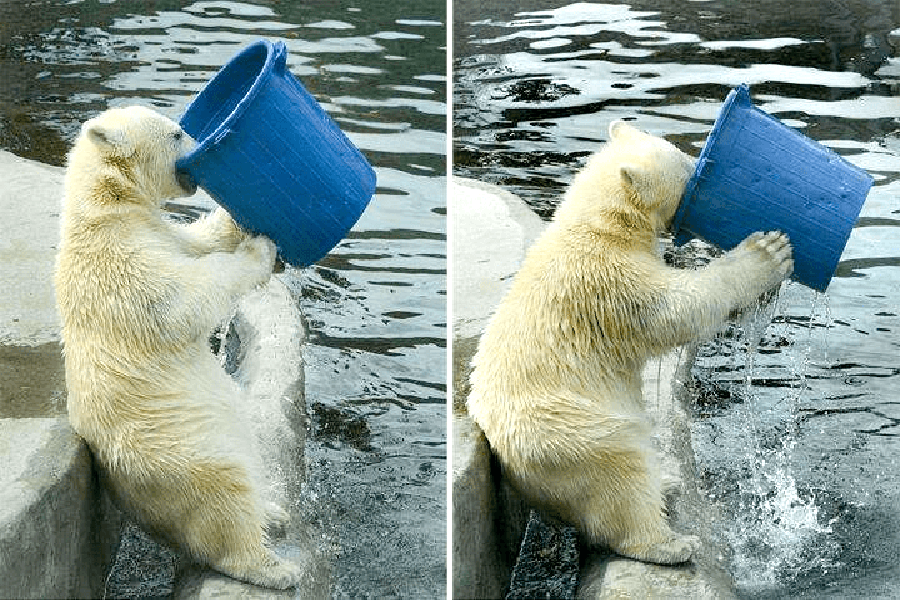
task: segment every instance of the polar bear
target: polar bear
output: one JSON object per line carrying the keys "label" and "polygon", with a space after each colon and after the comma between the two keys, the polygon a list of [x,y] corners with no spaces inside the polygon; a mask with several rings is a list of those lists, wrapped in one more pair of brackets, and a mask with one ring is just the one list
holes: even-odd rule
{"label": "polar bear", "polygon": [[235,410],[242,393],[210,351],[208,339],[213,329],[229,316],[239,297],[269,279],[277,252],[269,239],[246,236],[221,208],[191,225],[177,225],[163,217],[162,199],[192,194],[196,187],[176,172],[175,163],[195,145],[177,124],[148,108],[130,107],[110,109],[85,123],[68,157],[62,215],[62,236],[54,278],[62,325],[70,423],[92,449],[102,477],[120,508],[156,537],[177,548],[196,561],[235,578],[268,587],[287,588],[297,583],[299,568],[278,558],[265,544],[267,527],[287,517],[283,510],[264,503],[258,454]]}
{"label": "polar bear", "polygon": [[618,554],[654,563],[673,564],[688,561],[699,546],[699,538],[674,533],[665,520],[664,495],[651,441],[651,426],[642,401],[641,372],[647,359],[716,331],[733,311],[749,305],[788,276],[793,267],[789,241],[779,233],[753,234],[730,252],[700,270],[680,270],[666,266],[659,254],[658,237],[672,221],[687,181],[694,169],[694,160],[669,143],[618,121],[609,126],[610,142],[577,174],[547,229],[531,247],[509,290],[488,323],[473,359],[468,411],[484,432],[508,479],[532,504],[576,527],[589,543],[607,546]]}

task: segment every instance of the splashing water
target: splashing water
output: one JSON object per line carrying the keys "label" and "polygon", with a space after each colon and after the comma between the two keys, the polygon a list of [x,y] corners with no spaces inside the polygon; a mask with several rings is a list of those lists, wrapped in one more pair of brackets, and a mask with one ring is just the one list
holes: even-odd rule
{"label": "splashing water", "polygon": [[[714,342],[715,352],[724,356],[717,372],[731,372],[732,396],[744,401],[738,409],[740,425],[734,430],[721,432],[728,440],[729,477],[710,483],[709,500],[725,502],[728,516],[721,525],[721,542],[730,548],[731,571],[739,590],[754,596],[774,592],[781,582],[813,570],[826,571],[835,566],[841,547],[828,537],[837,518],[827,519],[818,505],[816,491],[798,486],[794,453],[799,443],[798,426],[802,413],[800,407],[812,361],[812,336],[822,312],[820,306],[825,305],[824,331],[828,328],[827,302],[817,293],[811,300],[808,318],[804,318],[807,332],[791,345],[794,349],[780,366],[790,372],[779,381],[774,381],[772,367],[765,359],[768,346],[788,345],[785,337],[793,337],[787,318],[779,316],[784,304],[780,294],[772,303],[759,305],[731,329]],[[781,392],[774,401],[760,393],[767,388],[780,388]],[[794,284],[786,284],[784,290],[790,289]]]}
{"label": "splashing water", "polygon": [[[791,451],[796,441],[790,441],[776,450],[756,450],[752,470],[747,479],[738,483],[738,501],[731,526],[725,532],[731,544],[733,552],[732,566],[734,576],[740,587],[747,590],[766,590],[775,587],[780,577],[792,577],[817,566],[827,567],[832,556],[838,550],[832,544],[821,544],[822,534],[831,533],[830,523],[821,524],[818,508],[814,497],[800,492],[789,465]],[[809,548],[816,548],[811,554]]]}

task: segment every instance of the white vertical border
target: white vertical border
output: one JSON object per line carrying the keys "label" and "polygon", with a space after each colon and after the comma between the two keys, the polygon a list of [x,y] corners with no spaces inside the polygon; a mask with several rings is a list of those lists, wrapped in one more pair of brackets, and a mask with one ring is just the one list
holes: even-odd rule
{"label": "white vertical border", "polygon": [[453,416],[453,292],[453,229],[451,188],[453,163],[453,74],[453,0],[447,0],[446,5],[445,41],[446,71],[446,154],[445,197],[446,282],[446,409],[445,431],[446,438],[446,506],[445,510],[446,528],[446,600],[453,600],[453,574],[452,545],[453,541],[452,496]]}

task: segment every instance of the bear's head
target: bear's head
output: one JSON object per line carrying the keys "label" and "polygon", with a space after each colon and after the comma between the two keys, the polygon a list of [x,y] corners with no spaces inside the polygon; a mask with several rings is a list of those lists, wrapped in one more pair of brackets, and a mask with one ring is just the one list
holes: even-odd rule
{"label": "bear's head", "polygon": [[176,170],[176,161],[194,148],[195,142],[173,121],[151,109],[139,106],[110,109],[84,123],[73,153],[98,159],[103,169],[112,169],[138,197],[157,201],[162,199],[192,195],[196,190],[196,186],[190,178]]}
{"label": "bear's head", "polygon": [[631,197],[643,211],[647,213],[654,225],[654,230],[659,232],[668,229],[681,200],[687,182],[694,172],[696,161],[669,142],[641,131],[622,121],[615,121],[609,125],[610,142],[604,152],[616,161],[621,184],[631,192]]}
{"label": "bear's head", "polygon": [[595,154],[573,180],[553,219],[560,223],[608,230],[617,229],[628,236],[634,237],[643,232],[654,237],[669,228],[678,207],[686,185],[695,168],[695,160],[666,141],[643,132],[621,121],[616,121],[609,126],[609,141],[600,152]]}

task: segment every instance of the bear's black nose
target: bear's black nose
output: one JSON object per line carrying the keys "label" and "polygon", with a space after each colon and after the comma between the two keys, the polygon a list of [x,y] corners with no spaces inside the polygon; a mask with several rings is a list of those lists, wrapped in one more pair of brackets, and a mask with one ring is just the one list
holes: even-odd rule
{"label": "bear's black nose", "polygon": [[192,195],[196,192],[197,186],[196,182],[189,172],[181,169],[176,169],[176,179],[179,185],[188,195]]}

